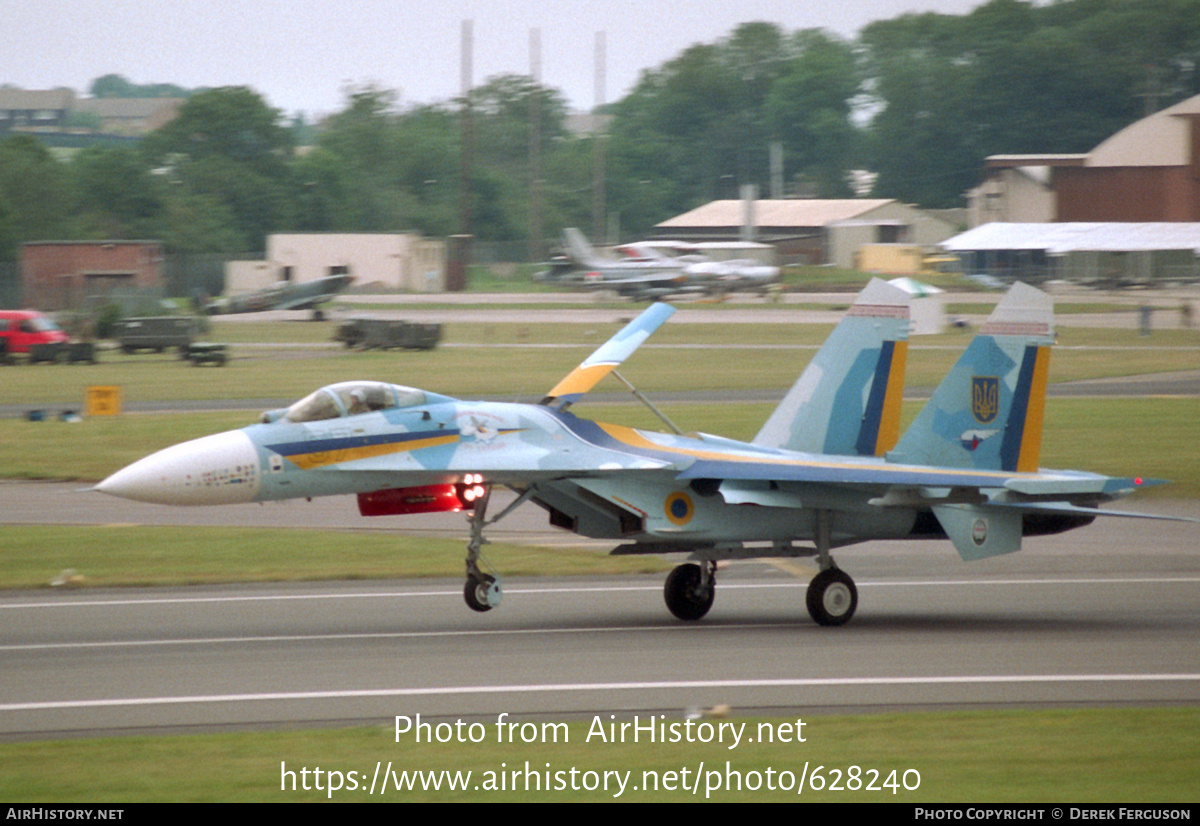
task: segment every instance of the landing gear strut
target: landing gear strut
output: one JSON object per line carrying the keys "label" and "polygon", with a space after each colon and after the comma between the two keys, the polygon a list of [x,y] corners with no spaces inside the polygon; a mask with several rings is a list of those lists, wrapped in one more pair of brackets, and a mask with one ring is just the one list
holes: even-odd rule
{"label": "landing gear strut", "polygon": [[466,566],[466,582],[464,588],[464,598],[468,607],[477,612],[486,612],[499,605],[502,598],[502,589],[495,577],[482,571],[479,566],[480,550],[487,541],[483,536],[483,529],[486,523],[486,511],[491,491],[490,485],[485,488],[482,497],[475,502],[469,519],[470,531],[470,539],[467,547]]}
{"label": "landing gear strut", "polygon": [[[499,605],[502,598],[502,588],[496,577],[483,571],[479,565],[482,546],[488,543],[483,534],[484,527],[498,522],[530,498],[533,492],[532,488],[521,494],[490,521],[486,519],[487,508],[492,490],[491,484],[484,484],[482,493],[474,502],[469,519],[470,533],[465,563],[466,571],[466,582],[464,588],[464,600],[471,609],[478,612],[486,612]],[[476,477],[477,483],[482,483],[482,477]]]}
{"label": "landing gear strut", "polygon": [[818,553],[817,558],[821,570],[810,582],[806,596],[806,606],[814,621],[823,626],[834,626],[846,624],[854,614],[857,604],[857,590],[851,577],[837,568],[830,554],[831,541],[830,516],[829,511],[818,511],[815,538]]}
{"label": "landing gear strut", "polygon": [[668,608],[673,615],[679,619],[687,621],[695,621],[705,616],[713,604],[715,593],[715,577],[716,563],[712,561],[703,561],[699,565],[690,563],[681,565],[672,570],[665,581],[664,596]]}

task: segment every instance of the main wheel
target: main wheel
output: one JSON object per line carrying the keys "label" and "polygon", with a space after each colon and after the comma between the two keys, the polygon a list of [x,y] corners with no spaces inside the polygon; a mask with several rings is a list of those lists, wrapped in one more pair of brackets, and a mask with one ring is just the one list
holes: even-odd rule
{"label": "main wheel", "polygon": [[478,612],[487,612],[500,603],[501,590],[494,576],[484,574],[478,577],[468,577],[464,589],[464,599],[469,608]]}
{"label": "main wheel", "polygon": [[702,585],[702,573],[699,566],[691,563],[678,566],[667,577],[664,588],[664,596],[667,607],[674,616],[684,621],[695,621],[706,615],[713,603],[715,595],[715,589],[711,581],[707,586]]}
{"label": "main wheel", "polygon": [[836,568],[829,568],[817,574],[809,584],[806,597],[807,608],[811,616],[819,625],[828,626],[842,625],[849,621],[855,612],[857,604],[857,590],[850,576]]}

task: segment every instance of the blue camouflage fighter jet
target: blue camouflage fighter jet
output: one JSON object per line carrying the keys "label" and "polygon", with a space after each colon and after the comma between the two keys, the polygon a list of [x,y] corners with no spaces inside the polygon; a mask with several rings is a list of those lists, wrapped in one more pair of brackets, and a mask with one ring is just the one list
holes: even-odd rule
{"label": "blue camouflage fighter jet", "polygon": [[[675,310],[664,303],[651,306],[562,379],[538,404],[464,401],[400,385],[354,380],[323,387],[285,409],[264,413],[261,423],[169,447],[116,472],[95,487],[101,492],[140,501],[176,505],[214,505],[355,493],[362,515],[375,516],[463,510],[469,512],[465,599],[473,610],[486,611],[500,603],[501,585],[479,566],[485,528],[529,501],[548,511],[550,524],[584,536],[619,541],[614,554],[689,554],[689,560],[669,572],[664,590],[667,607],[680,620],[699,620],[713,605],[718,561],[760,557],[814,557],[819,571],[808,586],[806,603],[813,620],[822,625],[844,625],[857,610],[856,584],[833,562],[833,549],[873,540],[948,538],[965,561],[1017,551],[1024,537],[1057,533],[1089,524],[1100,515],[1145,516],[1098,510],[1099,505],[1159,481],[1038,467],[1053,323],[1050,297],[1021,283],[1010,289],[905,434],[898,432],[909,328],[908,296],[890,284],[876,279],[868,285],[755,437],[749,443],[703,434],[652,432],[578,418],[569,408],[612,372],[639,347]],[[516,500],[489,521],[486,508],[495,485],[515,491]]]}

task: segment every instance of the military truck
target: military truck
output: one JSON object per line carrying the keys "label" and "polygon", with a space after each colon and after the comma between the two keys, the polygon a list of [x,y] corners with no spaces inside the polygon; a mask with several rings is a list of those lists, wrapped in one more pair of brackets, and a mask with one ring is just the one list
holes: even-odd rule
{"label": "military truck", "polygon": [[187,357],[188,349],[199,333],[199,323],[195,318],[184,316],[129,317],[114,324],[113,336],[124,353],[132,353],[142,350],[152,350],[160,353],[169,348],[176,348],[182,357]]}
{"label": "military truck", "polygon": [[427,350],[434,349],[440,341],[442,330],[440,324],[413,323],[401,320],[361,319],[354,319],[340,325],[334,337],[335,341],[342,341],[348,349],[359,346],[363,349],[389,349],[393,348]]}

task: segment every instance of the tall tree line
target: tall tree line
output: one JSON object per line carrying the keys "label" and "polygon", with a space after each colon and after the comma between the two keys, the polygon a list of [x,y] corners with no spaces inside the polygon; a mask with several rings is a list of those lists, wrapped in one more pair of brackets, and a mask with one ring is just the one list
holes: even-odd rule
{"label": "tall tree line", "polygon": [[[989,154],[1082,152],[1146,114],[1200,92],[1200,0],[1064,0],[1038,5],[1020,0],[992,0],[966,15],[912,14],[870,24],[852,42],[818,30],[787,32],[769,23],[746,23],[715,43],[699,43],[642,76],[628,96],[604,109],[610,119],[604,145],[606,206],[630,235],[710,199],[735,197],[744,183],[769,193],[771,144],[781,146],[786,189],[822,197],[849,197],[849,170],[878,172],[873,194],[933,207],[958,206]],[[317,126],[290,121],[247,86],[202,90],[189,95],[177,118],[135,146],[93,147],[60,162],[31,135],[0,139],[0,260],[12,260],[23,240],[157,237],[175,252],[250,252],[262,249],[267,234],[279,231],[420,231],[437,237],[459,231],[462,205],[461,116],[466,100],[405,109],[390,90],[367,86],[348,89],[343,109]],[[472,232],[482,240],[525,241],[531,225],[530,181],[538,175],[543,227],[551,234],[564,225],[591,226],[594,136],[570,133],[563,95],[525,77],[501,75],[470,91],[474,147],[470,178]],[[126,94],[129,83],[114,75],[93,83],[93,94]],[[533,123],[539,131],[540,171],[529,163]],[[298,135],[316,135],[302,153]]]}

